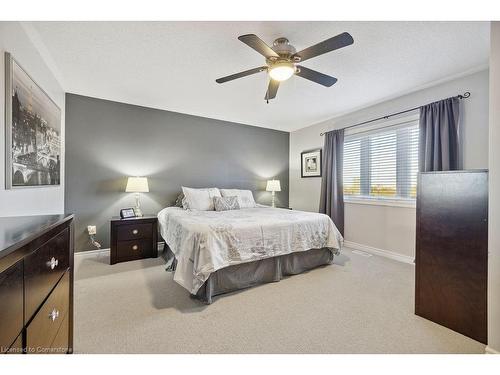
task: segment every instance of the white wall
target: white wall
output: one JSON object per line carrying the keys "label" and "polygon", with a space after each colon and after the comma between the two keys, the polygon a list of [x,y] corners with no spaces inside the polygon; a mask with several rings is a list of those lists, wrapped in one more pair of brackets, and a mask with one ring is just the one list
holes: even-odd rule
{"label": "white wall", "polygon": [[490,112],[489,135],[489,253],[488,282],[488,347],[500,353],[500,147],[499,149],[500,141],[500,22],[491,22],[490,82]]}
{"label": "white wall", "polygon": [[[300,178],[300,152],[323,146],[323,139],[320,135],[321,132],[354,124],[363,121],[389,114],[469,91],[472,95],[462,103],[463,124],[462,132],[463,138],[463,163],[465,169],[488,168],[488,100],[489,74],[487,69],[476,73],[449,81],[391,100],[290,133],[290,206],[295,209],[318,212],[321,178]],[[345,239],[356,243],[413,257],[415,252],[415,208],[345,203]]]}
{"label": "white wall", "polygon": [[[0,22],[0,122],[1,126],[0,137],[0,216],[10,216],[60,213],[64,212],[64,134],[65,94],[60,84],[53,75],[20,23],[16,22]],[[19,63],[48,94],[62,110],[62,122],[61,126],[62,132],[61,185],[57,187],[27,188],[12,190],[5,190],[5,103],[5,65],[4,52],[10,52]]]}

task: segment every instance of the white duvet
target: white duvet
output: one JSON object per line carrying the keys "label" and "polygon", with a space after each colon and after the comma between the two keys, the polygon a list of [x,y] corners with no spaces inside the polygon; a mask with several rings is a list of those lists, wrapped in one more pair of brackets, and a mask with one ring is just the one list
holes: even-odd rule
{"label": "white duvet", "polygon": [[233,265],[296,252],[329,247],[335,254],[341,249],[343,238],[330,218],[323,214],[266,207],[251,208],[227,211],[201,211],[187,210],[177,207],[168,207],[158,213],[161,235],[176,257],[178,263],[173,279],[187,289],[190,293],[195,294],[212,273],[222,268]]}

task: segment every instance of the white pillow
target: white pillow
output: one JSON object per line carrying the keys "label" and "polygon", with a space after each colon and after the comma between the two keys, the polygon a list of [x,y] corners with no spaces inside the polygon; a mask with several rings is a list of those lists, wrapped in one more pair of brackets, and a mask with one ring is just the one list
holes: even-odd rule
{"label": "white pillow", "polygon": [[212,211],[215,209],[213,199],[215,197],[221,197],[221,194],[218,188],[210,188],[196,189],[192,188],[182,187],[182,190],[184,194],[183,204],[183,208],[186,209],[207,211],[211,210]]}
{"label": "white pillow", "polygon": [[220,189],[220,193],[221,193],[223,197],[236,196],[238,197],[238,201],[240,208],[252,208],[256,207],[256,203],[253,196],[252,192],[250,190],[230,189]]}

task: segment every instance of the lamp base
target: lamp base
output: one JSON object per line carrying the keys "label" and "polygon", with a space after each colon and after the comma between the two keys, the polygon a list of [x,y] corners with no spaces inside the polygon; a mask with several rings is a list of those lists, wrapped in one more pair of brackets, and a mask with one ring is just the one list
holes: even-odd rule
{"label": "lamp base", "polygon": [[134,209],[134,210],[136,217],[143,217],[143,214],[141,209],[140,206],[139,194],[137,192],[135,195],[135,199],[136,203]]}
{"label": "lamp base", "polygon": [[276,192],[272,191],[272,207],[275,208],[275,193]]}

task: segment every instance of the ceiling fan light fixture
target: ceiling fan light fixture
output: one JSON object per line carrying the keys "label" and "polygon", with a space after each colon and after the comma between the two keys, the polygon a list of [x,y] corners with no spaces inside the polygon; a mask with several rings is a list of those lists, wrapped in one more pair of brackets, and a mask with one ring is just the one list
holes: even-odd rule
{"label": "ceiling fan light fixture", "polygon": [[275,98],[281,82],[287,80],[295,75],[326,87],[330,87],[337,82],[337,78],[324,74],[297,64],[316,57],[348,46],[355,42],[350,33],[344,32],[335,36],[297,52],[294,46],[290,44],[287,38],[282,37],[275,40],[272,47],[268,45],[255,34],[247,34],[239,36],[238,39],[264,57],[266,65],[216,79],[217,84],[223,83],[265,71],[268,73],[269,82],[265,97],[266,103]]}
{"label": "ceiling fan light fixture", "polygon": [[290,78],[295,72],[295,68],[293,64],[292,63],[284,62],[285,63],[280,63],[276,64],[270,68],[269,73],[270,77],[274,80],[279,81],[284,81]]}

